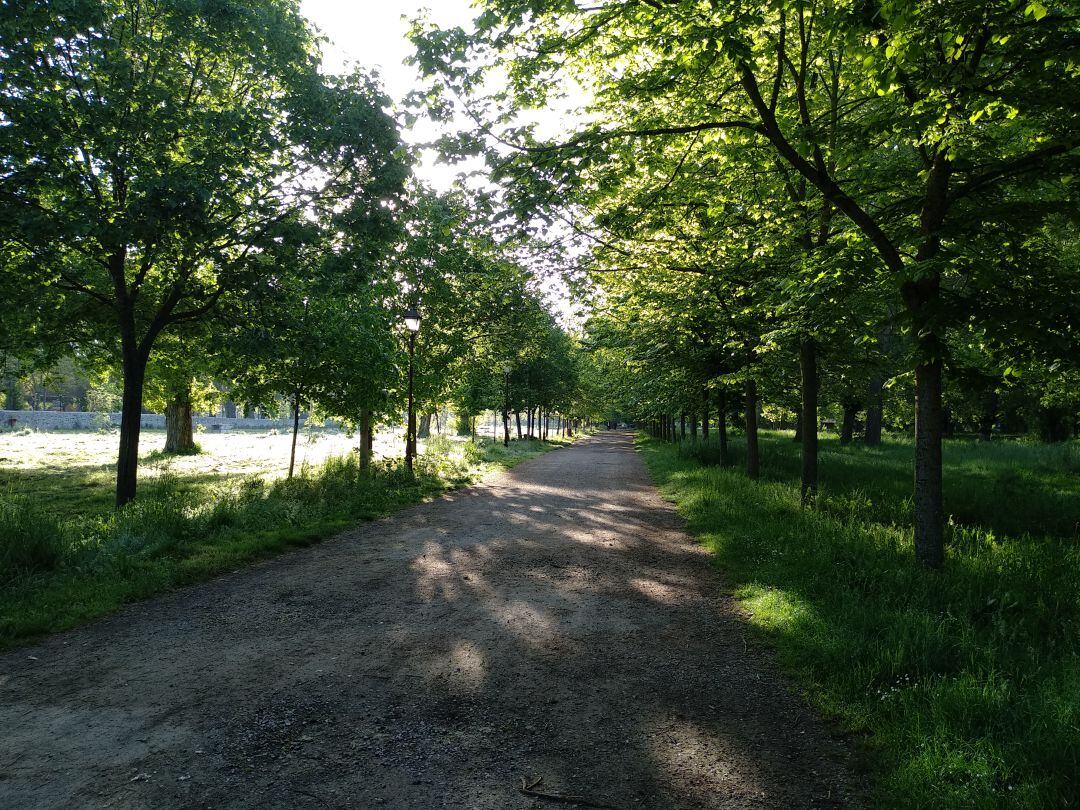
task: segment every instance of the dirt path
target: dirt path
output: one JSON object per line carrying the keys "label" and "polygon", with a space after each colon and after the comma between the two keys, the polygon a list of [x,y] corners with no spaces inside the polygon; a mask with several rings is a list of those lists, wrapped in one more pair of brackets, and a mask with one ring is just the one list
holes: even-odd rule
{"label": "dirt path", "polygon": [[706,554],[682,531],[673,509],[658,497],[628,435],[608,433],[542,456],[490,482],[362,527],[331,541],[125,610],[109,619],[0,656],[0,807],[458,807],[481,808],[568,807],[518,793],[521,780],[544,779],[535,789],[622,808],[821,807],[851,803],[856,783],[846,768],[846,750],[790,692],[764,656],[749,644]]}

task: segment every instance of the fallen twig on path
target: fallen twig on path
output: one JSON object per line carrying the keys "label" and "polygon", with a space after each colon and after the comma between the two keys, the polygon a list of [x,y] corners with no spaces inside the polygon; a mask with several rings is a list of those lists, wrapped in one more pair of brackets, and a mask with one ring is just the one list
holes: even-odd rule
{"label": "fallen twig on path", "polygon": [[613,805],[591,800],[581,796],[565,795],[542,792],[534,789],[543,781],[542,775],[529,785],[523,777],[518,791],[524,795],[556,802],[574,804],[584,807],[595,808],[602,810],[620,810]]}

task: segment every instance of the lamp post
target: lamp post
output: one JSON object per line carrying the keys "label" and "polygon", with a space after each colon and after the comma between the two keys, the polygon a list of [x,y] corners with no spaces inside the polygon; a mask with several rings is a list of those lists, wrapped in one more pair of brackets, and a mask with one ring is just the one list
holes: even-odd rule
{"label": "lamp post", "polygon": [[408,407],[406,437],[406,468],[409,473],[413,474],[413,463],[416,453],[416,429],[414,399],[414,360],[416,335],[420,327],[420,316],[415,307],[409,307],[403,315],[403,319],[409,333],[408,348]]}
{"label": "lamp post", "polygon": [[509,377],[511,370],[510,364],[504,364],[503,368],[504,376],[504,408],[503,415],[504,437],[504,447],[508,448],[509,444]]}

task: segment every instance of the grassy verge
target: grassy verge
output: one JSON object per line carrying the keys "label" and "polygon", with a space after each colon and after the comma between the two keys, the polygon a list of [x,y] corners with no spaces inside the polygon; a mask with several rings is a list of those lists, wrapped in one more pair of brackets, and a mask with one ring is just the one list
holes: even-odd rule
{"label": "grassy verge", "polygon": [[378,517],[475,481],[492,470],[509,467],[554,447],[555,443],[513,442],[508,449],[482,440],[444,447],[436,446],[417,459],[415,477],[407,475],[399,460],[379,462],[363,473],[355,456],[332,458],[317,468],[304,468],[296,478],[270,481],[254,476],[191,484],[180,477],[164,473],[143,489],[138,500],[118,511],[79,510],[103,496],[95,489],[107,486],[107,477],[98,482],[91,497],[75,486],[66,500],[52,496],[62,490],[54,476],[44,481],[36,475],[0,494],[0,649],[45,633],[59,631],[112,612],[124,604],[175,587],[202,580],[260,558],[319,541],[357,523]]}
{"label": "grassy verge", "polygon": [[754,625],[819,708],[865,736],[867,761],[875,773],[881,805],[904,807],[1072,807],[1080,791],[1080,494],[1076,445],[1056,448],[951,444],[946,448],[947,510],[952,514],[946,569],[937,573],[914,567],[910,525],[910,445],[898,442],[879,449],[845,448],[826,440],[821,453],[822,497],[815,511],[800,510],[797,481],[798,447],[787,437],[771,436],[763,442],[764,481],[751,483],[739,470],[708,465],[713,454],[642,439],[639,447],[662,493],[678,505],[690,528],[710,549]]}

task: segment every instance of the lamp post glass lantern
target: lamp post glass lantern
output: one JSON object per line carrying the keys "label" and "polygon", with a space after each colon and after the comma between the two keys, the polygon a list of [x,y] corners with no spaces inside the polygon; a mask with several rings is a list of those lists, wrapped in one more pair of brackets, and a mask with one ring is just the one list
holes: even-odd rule
{"label": "lamp post glass lantern", "polygon": [[410,475],[413,471],[413,463],[416,453],[416,426],[414,400],[414,369],[415,339],[420,327],[421,319],[416,307],[409,307],[402,316],[409,334],[408,345],[408,404],[406,438],[406,468]]}

